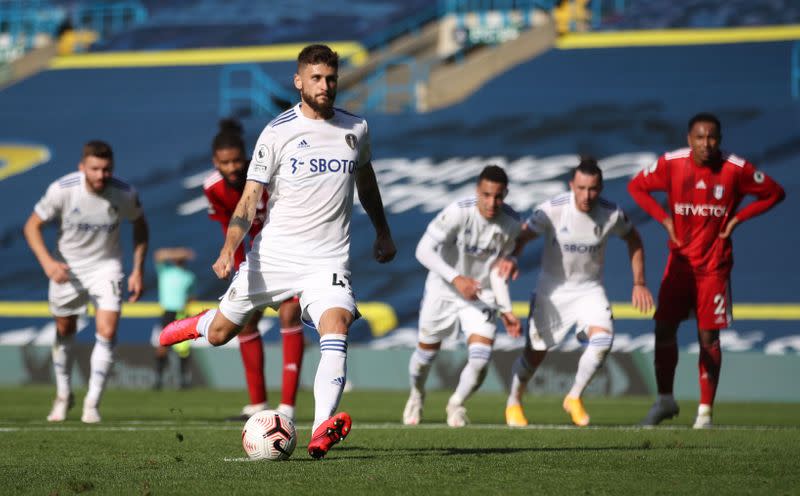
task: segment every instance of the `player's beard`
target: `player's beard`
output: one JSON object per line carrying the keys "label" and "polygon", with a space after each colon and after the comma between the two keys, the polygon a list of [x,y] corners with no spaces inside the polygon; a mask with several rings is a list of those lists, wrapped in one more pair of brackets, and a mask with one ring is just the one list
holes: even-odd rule
{"label": "player's beard", "polygon": [[320,115],[326,116],[331,114],[335,100],[336,95],[335,90],[328,92],[328,97],[329,97],[325,103],[318,103],[314,96],[301,90],[301,95],[303,102],[307,105],[316,113]]}

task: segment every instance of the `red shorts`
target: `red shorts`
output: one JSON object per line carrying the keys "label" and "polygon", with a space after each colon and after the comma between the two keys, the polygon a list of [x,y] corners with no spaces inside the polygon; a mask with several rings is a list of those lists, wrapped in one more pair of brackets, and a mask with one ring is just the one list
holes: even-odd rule
{"label": "red shorts", "polygon": [[694,312],[698,325],[698,329],[705,330],[719,330],[729,327],[732,322],[729,272],[702,274],[696,273],[689,265],[682,261],[678,261],[670,254],[659,292],[657,309],[654,316],[655,320],[665,322],[679,322],[687,319]]}

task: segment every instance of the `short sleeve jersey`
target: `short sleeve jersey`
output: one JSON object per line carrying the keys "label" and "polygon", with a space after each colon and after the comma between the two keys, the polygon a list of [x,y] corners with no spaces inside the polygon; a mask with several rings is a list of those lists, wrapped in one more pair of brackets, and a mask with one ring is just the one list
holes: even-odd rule
{"label": "short sleeve jersey", "polygon": [[[730,270],[733,263],[731,238],[722,239],[718,236],[731,216],[736,215],[743,220],[772,206],[772,201],[754,202],[737,213],[739,206],[746,195],[754,195],[759,198],[767,198],[782,193],[782,188],[772,179],[744,159],[732,154],[723,154],[722,163],[716,168],[698,165],[694,162],[689,147],[663,154],[653,165],[637,174],[630,182],[629,189],[638,203],[660,222],[669,216],[673,219],[676,236],[684,243],[680,248],[669,242],[670,250],[696,270],[707,273]],[[667,193],[668,213],[654,202],[642,197],[642,192],[663,191]]]}
{"label": "short sleeve jersey", "polygon": [[613,235],[624,237],[631,230],[632,224],[622,210],[615,204],[600,197],[590,212],[585,213],[577,209],[572,191],[557,196],[539,205],[525,222],[531,230],[544,237],[544,244],[539,281],[540,286],[555,287],[563,285],[602,284],[604,257],[608,236]]}
{"label": "short sleeve jersey", "polygon": [[[509,205],[503,205],[497,216],[491,219],[484,218],[478,210],[476,198],[469,198],[452,203],[441,211],[428,225],[425,234],[437,242],[439,253],[443,260],[461,275],[477,280],[481,287],[480,299],[491,304],[495,301],[489,277],[492,265],[498,257],[512,252],[521,227],[521,217]],[[440,275],[430,271],[426,281],[426,291],[455,298],[461,298],[449,281],[445,281]]]}
{"label": "short sleeve jersey", "polygon": [[[242,191],[238,190],[227,183],[219,172],[215,170],[204,181],[203,189],[208,202],[208,212],[209,218],[220,223],[222,227],[224,237],[227,233],[227,229],[234,211],[242,195]],[[261,230],[265,219],[268,196],[266,190],[257,206],[257,212],[249,231],[250,243]],[[234,255],[234,266],[238,268],[245,258],[245,251],[250,246],[242,242]]]}
{"label": "short sleeve jersey", "polygon": [[119,237],[120,223],[123,219],[134,221],[142,215],[142,209],[135,189],[124,181],[114,177],[100,194],[87,190],[84,173],[76,172],[62,177],[51,184],[44,195],[33,208],[35,212],[44,222],[58,222],[58,241],[55,256],[69,265],[74,274],[94,270],[98,265],[111,266],[122,271],[121,249]]}
{"label": "short sleeve jersey", "polygon": [[354,196],[356,170],[371,161],[370,143],[366,120],[337,108],[329,120],[316,120],[304,117],[298,104],[269,123],[259,137],[248,171],[247,179],[265,184],[269,195],[267,216],[264,227],[253,243],[253,250],[247,255],[257,266],[289,270],[349,268],[350,227]]}

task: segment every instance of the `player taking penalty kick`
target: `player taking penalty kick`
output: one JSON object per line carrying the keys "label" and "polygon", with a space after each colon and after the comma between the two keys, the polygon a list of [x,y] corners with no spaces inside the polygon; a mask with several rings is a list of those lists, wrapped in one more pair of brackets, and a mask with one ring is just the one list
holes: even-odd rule
{"label": "player taking penalty kick", "polygon": [[[225,237],[231,219],[245,187],[247,166],[243,129],[235,120],[227,119],[220,122],[220,129],[212,143],[212,160],[216,170],[204,180],[204,192],[209,204],[208,214],[211,219],[220,223]],[[293,419],[304,346],[299,303],[294,296],[281,303],[278,312],[283,352],[283,377],[280,403],[276,409]],[[239,419],[245,420],[259,411],[268,409],[266,385],[264,370],[264,350],[258,323],[264,312],[256,311],[238,335],[239,348],[243,363],[250,401],[242,410]],[[268,195],[265,189],[248,234],[251,242],[260,231],[267,216]],[[245,259],[245,244],[249,248],[250,243],[242,242],[234,254],[234,272]]]}
{"label": "player taking penalty kick", "polygon": [[[655,320],[655,370],[658,398],[641,424],[655,425],[678,414],[679,408],[673,397],[673,385],[678,356],[676,335],[679,324],[693,312],[696,316],[698,329],[700,401],[694,428],[708,428],[712,426],[712,410],[721,368],[720,330],[731,326],[730,274],[733,263],[731,234],[738,224],[770,209],[784,198],[785,193],[777,183],[744,159],[721,150],[721,123],[714,114],[700,113],[689,119],[687,140],[689,147],[667,153],[651,166],[638,174],[629,183],[628,190],[639,206],[663,225],[669,237],[669,255],[659,294]],[[654,191],[667,191],[668,213],[650,193]],[[739,206],[747,194],[757,198],[740,211]]]}
{"label": "player taking penalty kick", "polygon": [[233,254],[250,228],[265,187],[269,193],[268,218],[218,308],[171,324],[162,331],[160,344],[165,345],[202,336],[215,346],[220,346],[236,336],[254,312],[269,306],[275,307],[288,298],[299,294],[304,321],[314,324],[320,335],[320,359],[314,384],[315,416],[308,452],[313,458],[320,458],[349,433],[352,421],[346,412],[335,414],[346,379],[347,334],[350,325],[358,315],[349,270],[350,226],[355,189],[376,231],[373,253],[377,262],[384,263],[394,259],[396,250],[384,213],[379,190],[371,162],[370,140],[366,121],[333,106],[338,78],[338,55],[325,45],[310,45],[300,52],[294,82],[302,101],[268,124],[260,135],[249,167],[244,191],[228,227],[225,243],[213,268],[218,277],[227,278],[233,270]]}

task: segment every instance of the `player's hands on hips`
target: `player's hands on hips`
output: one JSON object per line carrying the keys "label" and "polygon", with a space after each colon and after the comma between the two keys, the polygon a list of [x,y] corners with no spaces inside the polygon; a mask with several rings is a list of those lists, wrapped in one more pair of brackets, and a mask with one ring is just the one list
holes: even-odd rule
{"label": "player's hands on hips", "polygon": [[143,275],[141,271],[135,270],[129,275],[128,281],[128,290],[130,294],[128,300],[130,302],[135,302],[139,300],[143,291]]}
{"label": "player's hands on hips", "polygon": [[474,279],[459,275],[453,279],[452,283],[458,292],[467,300],[473,301],[478,299],[478,294],[481,289],[479,282]]}
{"label": "player's hands on hips", "polygon": [[652,294],[646,286],[642,284],[636,284],[633,286],[632,297],[632,305],[638,310],[643,313],[648,313],[654,308],[654,302]]}
{"label": "player's hands on hips", "polygon": [[719,238],[724,239],[729,238],[733,231],[735,227],[739,222],[738,218],[732,217],[727,223],[722,231],[719,235]]}
{"label": "player's hands on hips", "polygon": [[394,259],[397,251],[391,235],[377,236],[373,248],[373,255],[376,261],[380,263],[387,263]]}
{"label": "player's hands on hips", "polygon": [[499,276],[506,280],[510,279],[515,280],[517,279],[519,273],[517,260],[515,257],[508,256],[504,257],[501,257],[496,260],[494,264]]}
{"label": "player's hands on hips", "polygon": [[682,245],[675,232],[674,224],[671,218],[666,218],[662,223],[668,234],[669,238],[677,247],[681,247]]}
{"label": "player's hands on hips", "polygon": [[505,327],[508,334],[512,337],[519,337],[521,334],[521,323],[519,319],[511,312],[505,312],[500,314],[501,319]]}
{"label": "player's hands on hips", "polygon": [[52,260],[46,264],[43,268],[48,278],[57,283],[66,283],[69,279],[69,266],[65,263],[56,260]]}
{"label": "player's hands on hips", "polygon": [[233,252],[229,252],[225,250],[222,250],[216,262],[212,266],[213,270],[219,279],[226,279],[230,276],[233,264]]}

